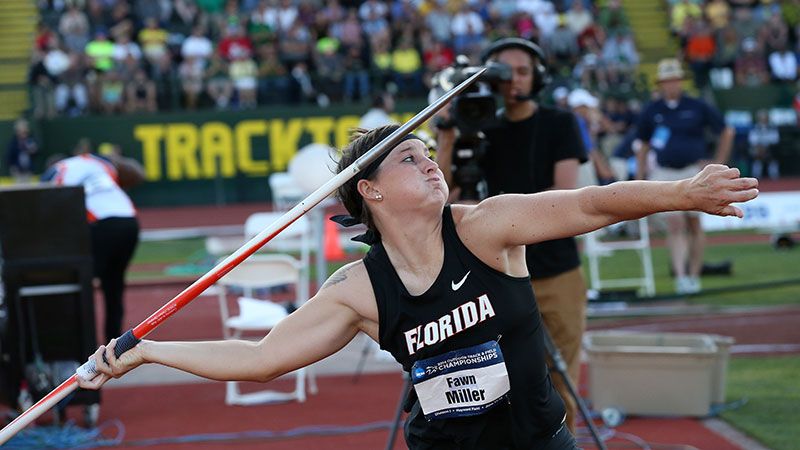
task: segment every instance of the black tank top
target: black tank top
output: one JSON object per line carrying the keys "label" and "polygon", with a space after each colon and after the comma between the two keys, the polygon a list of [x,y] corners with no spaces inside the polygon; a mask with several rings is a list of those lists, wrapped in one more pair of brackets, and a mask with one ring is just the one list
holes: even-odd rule
{"label": "black tank top", "polygon": [[[487,266],[464,246],[457,234],[451,211],[448,205],[443,212],[444,263],[438,277],[426,292],[417,296],[410,295],[392,265],[381,243],[373,245],[364,260],[377,301],[379,316],[379,347],[390,352],[407,372],[416,360],[498,339],[506,362],[510,384],[510,401],[502,403],[484,415],[426,421],[416,401],[406,426],[407,438],[411,447],[414,440],[436,447],[436,442],[460,442],[459,448],[478,448],[492,441],[492,448],[533,448],[534,443],[556,431],[565,415],[564,404],[552,385],[546,365],[542,323],[528,277],[512,277]],[[462,312],[470,302],[478,307],[488,299],[494,314],[468,327],[475,320],[464,320]],[[453,325],[446,330],[439,326],[442,322]]]}

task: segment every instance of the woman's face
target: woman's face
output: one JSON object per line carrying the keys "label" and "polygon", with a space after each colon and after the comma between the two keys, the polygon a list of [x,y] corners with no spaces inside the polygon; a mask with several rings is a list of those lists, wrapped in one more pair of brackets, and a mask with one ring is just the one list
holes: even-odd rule
{"label": "woman's face", "polygon": [[449,195],[449,190],[437,163],[432,159],[430,151],[422,141],[417,139],[410,139],[397,145],[381,164],[372,182],[372,186],[375,192],[372,196],[380,193],[383,198],[382,202],[397,211],[416,209],[421,206],[434,205],[438,207],[443,207]]}

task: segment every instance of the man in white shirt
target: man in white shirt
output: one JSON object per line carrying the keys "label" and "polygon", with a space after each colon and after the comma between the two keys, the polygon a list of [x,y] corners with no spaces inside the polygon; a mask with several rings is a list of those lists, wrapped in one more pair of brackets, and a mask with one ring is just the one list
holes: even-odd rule
{"label": "man in white shirt", "polygon": [[[94,271],[95,276],[99,278],[104,297],[106,314],[104,327],[106,340],[118,337],[122,334],[123,317],[124,313],[123,298],[125,283],[125,274],[139,239],[139,226],[134,205],[120,185],[120,180],[126,180],[133,185],[143,181],[142,174],[135,171],[119,156],[109,155],[110,159],[91,154],[88,139],[82,139],[77,146],[73,156],[53,163],[41,179],[59,185],[76,186],[80,185],[84,186],[87,217],[90,226]],[[120,160],[116,165],[112,160]]]}

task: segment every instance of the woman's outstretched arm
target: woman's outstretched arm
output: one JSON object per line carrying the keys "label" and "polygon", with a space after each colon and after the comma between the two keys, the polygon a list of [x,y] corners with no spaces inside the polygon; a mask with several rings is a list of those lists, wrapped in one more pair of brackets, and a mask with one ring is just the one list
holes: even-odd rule
{"label": "woman's outstretched arm", "polygon": [[[113,350],[115,339],[106,346],[101,346],[93,356],[100,375],[89,381],[79,380],[80,388],[97,389],[111,378],[118,378],[141,364],[156,363],[214,380],[267,381],[320,360],[334,353],[346,345],[357,333],[365,319],[348,304],[348,296],[373,295],[360,277],[344,276],[352,267],[354,263],[340,269],[330,277],[325,286],[310,300],[279,323],[261,341],[231,340],[196,342],[161,342],[145,340],[116,359]],[[108,363],[103,361],[104,354]]]}
{"label": "woman's outstretched arm", "polygon": [[574,190],[550,191],[528,195],[516,194],[495,196],[483,201],[465,214],[471,224],[476,226],[485,237],[506,246],[522,245],[582,234],[621,221],[635,219],[659,212],[687,210],[699,211],[722,216],[743,216],[743,211],[730,203],[745,202],[757,197],[757,179],[741,177],[738,169],[712,163],[692,178],[671,182],[643,181],[618,182],[605,186],[592,186]]}

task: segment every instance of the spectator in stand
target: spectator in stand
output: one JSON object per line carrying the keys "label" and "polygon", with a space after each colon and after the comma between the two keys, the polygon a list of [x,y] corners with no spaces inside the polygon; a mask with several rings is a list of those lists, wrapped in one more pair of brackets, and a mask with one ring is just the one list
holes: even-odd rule
{"label": "spectator in stand", "polygon": [[34,49],[42,52],[46,52],[51,38],[58,37],[58,34],[54,32],[46,22],[41,20],[37,23],[37,27],[36,34],[34,40]]}
{"label": "spectator in stand", "polygon": [[673,6],[670,13],[671,21],[671,29],[673,33],[679,36],[682,36],[684,31],[684,23],[687,17],[692,17],[697,19],[702,18],[703,14],[702,10],[699,5],[691,0],[681,0]]}
{"label": "spectator in stand", "polygon": [[452,18],[450,14],[446,9],[443,3],[436,1],[432,3],[433,9],[429,11],[424,20],[427,27],[433,34],[435,40],[445,43],[449,43],[451,40],[451,22]]}
{"label": "spectator in stand", "polygon": [[255,9],[251,12],[247,27],[247,34],[250,38],[254,47],[257,47],[263,44],[274,42],[277,38],[277,31],[272,24],[266,22],[265,13],[268,6],[267,2],[264,0],[259,0],[259,1]]}
{"label": "spectator in stand", "polygon": [[733,70],[735,65],[735,61],[741,45],[738,34],[734,26],[730,24],[718,31],[715,41],[715,53],[713,63],[716,68],[724,67]]}
{"label": "spectator in stand", "polygon": [[349,46],[345,48],[343,84],[343,91],[344,101],[349,102],[357,98],[362,102],[368,100],[371,90],[370,80],[368,67],[368,57],[365,53],[362,46]]}
{"label": "spectator in stand", "polygon": [[197,3],[193,0],[174,0],[173,12],[168,23],[168,29],[183,36],[187,36],[191,34],[193,29],[201,22],[200,13]]}
{"label": "spectator in stand", "polygon": [[555,30],[546,36],[542,42],[543,48],[550,58],[550,66],[554,72],[559,72],[564,69],[573,67],[578,60],[580,53],[576,35],[568,26],[565,19],[561,17]]}
{"label": "spectator in stand", "polygon": [[189,56],[183,59],[179,66],[178,71],[182,90],[184,97],[184,107],[189,110],[194,110],[197,108],[200,96],[203,91],[204,83],[204,79],[205,65],[201,59]]}
{"label": "spectator in stand", "polygon": [[460,6],[459,10],[452,19],[451,24],[451,32],[453,39],[453,46],[456,54],[464,54],[468,56],[477,55],[484,38],[485,26],[483,20],[480,15],[473,10],[468,2],[463,2]]}
{"label": "spectator in stand", "polygon": [[407,96],[412,96],[421,94],[423,90],[422,79],[423,66],[421,56],[417,50],[413,45],[413,34],[408,31],[400,37],[397,47],[391,53],[391,66],[392,78],[398,88],[398,93]]}
{"label": "spectator in stand", "polygon": [[729,25],[731,12],[730,7],[726,0],[709,0],[705,6],[704,12],[710,26],[714,31],[719,30]]}
{"label": "spectator in stand", "polygon": [[89,94],[86,82],[86,67],[84,64],[84,59],[78,53],[68,53],[69,63],[68,67],[57,77],[57,83],[55,93],[55,105],[57,112],[73,116],[83,114],[89,106]]}
{"label": "spectator in stand", "polygon": [[133,13],[140,23],[145,23],[152,19],[156,20],[157,22],[163,19],[163,15],[162,2],[159,0],[135,0],[133,3]]}
{"label": "spectator in stand", "polygon": [[120,74],[115,70],[110,70],[99,75],[99,112],[106,114],[114,114],[122,112],[125,106],[124,100],[125,90],[125,83]]}
{"label": "spectator in stand", "polygon": [[233,84],[238,100],[238,107],[245,109],[253,108],[257,106],[257,82],[256,78],[258,71],[257,65],[251,56],[249,52],[242,50],[237,50],[232,53],[233,60],[229,63],[229,75],[230,79]]}
{"label": "spectator in stand", "polygon": [[608,83],[615,86],[625,83],[629,83],[633,76],[635,70],[639,63],[639,56],[631,35],[627,33],[615,33],[607,38],[602,50],[601,63],[605,70]]}
{"label": "spectator in stand", "polygon": [[316,70],[317,84],[321,94],[327,96],[329,100],[340,100],[342,93],[342,82],[345,70],[343,56],[339,51],[339,42],[334,38],[324,37],[317,41],[316,47],[314,53],[314,65]]}
{"label": "spectator in stand", "polygon": [[236,55],[239,55],[245,53],[250,54],[252,51],[252,43],[249,38],[245,35],[242,28],[238,25],[232,25],[224,29],[224,38],[219,42],[218,49],[219,55],[223,57],[226,61],[232,61]]}
{"label": "spectator in stand", "polygon": [[214,51],[212,42],[206,35],[204,26],[200,25],[197,25],[192,28],[192,34],[184,40],[181,46],[181,56],[185,59],[192,59],[205,66]]}
{"label": "spectator in stand", "polygon": [[317,91],[313,84],[307,63],[299,62],[294,65],[290,73],[295,87],[293,96],[295,102],[304,102],[315,101],[319,107],[328,107],[328,98],[323,95],[318,95]]}
{"label": "spectator in stand", "polygon": [[59,76],[69,68],[70,62],[69,56],[61,49],[58,35],[52,34],[49,38],[45,52],[34,52],[34,63],[30,70],[28,79],[31,90],[31,96],[34,118],[51,118],[56,115],[55,96],[55,91]]}
{"label": "spectator in stand", "polygon": [[788,48],[786,43],[775,48],[769,55],[768,60],[771,74],[774,81],[785,83],[791,83],[798,79],[798,56]]}
{"label": "spectator in stand", "polygon": [[389,10],[385,2],[377,0],[366,0],[359,6],[358,15],[361,21],[365,23],[369,21],[377,20],[381,20],[385,21],[389,14]]}
{"label": "spectator in stand", "polygon": [[280,102],[286,101],[289,97],[288,92],[290,88],[290,82],[286,68],[281,62],[279,58],[277,49],[275,43],[265,43],[257,47],[258,65],[258,101],[260,105],[277,101]]}
{"label": "spectator in stand", "polygon": [[279,52],[283,63],[288,67],[294,67],[302,63],[306,68],[309,65],[314,42],[308,28],[298,21],[295,21],[289,29],[281,31],[279,35]]}
{"label": "spectator in stand", "polygon": [[114,62],[113,58],[115,50],[115,44],[108,39],[107,32],[103,27],[95,31],[95,39],[88,43],[85,48],[85,53],[89,58],[91,67],[96,71],[101,73],[111,70],[114,66]]}
{"label": "spectator in stand", "polygon": [[770,179],[777,179],[779,176],[779,171],[778,162],[775,158],[772,151],[774,146],[779,143],[780,139],[778,128],[770,124],[768,111],[764,110],[759,110],[756,115],[756,124],[750,131],[748,135],[748,139],[750,146],[750,155],[752,160],[750,177],[760,178],[763,176],[764,166],[766,165],[768,175]]}
{"label": "spectator in stand", "polygon": [[434,37],[431,41],[429,46],[423,51],[423,60],[427,70],[433,73],[436,73],[452,65],[455,60],[455,53],[452,48],[441,41],[437,41]]}
{"label": "spectator in stand", "polygon": [[228,73],[228,64],[225,58],[219,53],[215,52],[212,56],[206,69],[204,74],[207,93],[218,109],[225,109],[229,104],[233,95],[233,86]]}
{"label": "spectator in stand", "polygon": [[742,51],[735,61],[735,76],[736,84],[742,86],[760,86],[769,82],[769,74],[763,53],[759,50],[759,46],[755,38],[747,38],[742,41]]}
{"label": "spectator in stand", "polygon": [[[276,12],[276,22],[274,25],[279,32],[287,30],[292,27],[295,23],[299,21],[299,12],[297,7],[292,0],[281,0]],[[301,21],[299,22],[305,27],[304,23]]]}
{"label": "spectator in stand", "polygon": [[788,0],[780,2],[781,14],[787,25],[793,32],[793,39],[796,44],[800,44],[800,0]]}
{"label": "spectator in stand", "polygon": [[702,90],[708,85],[709,77],[709,73],[712,67],[714,56],[716,52],[716,44],[710,28],[704,20],[690,18],[686,20],[686,43],[684,49],[684,57],[693,74],[696,87]]}
{"label": "spectator in stand", "polygon": [[76,52],[82,52],[88,43],[90,35],[90,28],[88,20],[86,16],[76,5],[71,3],[67,7],[67,11],[60,17],[59,22],[58,29],[63,39],[64,45],[70,50]]}
{"label": "spectator in stand", "polygon": [[758,37],[759,40],[765,48],[765,51],[769,53],[775,50],[789,47],[789,29],[780,14],[772,14],[768,19],[764,21],[760,29]]}
{"label": "spectator in stand", "polygon": [[594,18],[591,12],[585,8],[582,2],[576,0],[564,15],[567,23],[569,27],[577,37],[581,34],[594,23]]}
{"label": "spectator in stand", "polygon": [[606,70],[603,64],[602,55],[602,51],[595,39],[584,39],[584,48],[581,58],[575,66],[573,72],[573,77],[580,80],[581,86],[597,86],[602,90],[606,90],[609,88]]}
{"label": "spectator in stand", "polygon": [[242,34],[246,36],[245,29],[245,15],[240,12],[238,0],[226,0],[225,4],[221,13],[212,17],[211,24],[211,28],[216,32],[212,34],[217,36],[224,35],[224,31],[229,28],[240,28]]}
{"label": "spectator in stand", "polygon": [[[521,13],[514,16],[513,21],[513,25],[516,35],[524,39],[535,41],[541,41],[541,34],[540,30],[536,25],[531,15],[523,13]],[[510,37],[514,34],[510,34],[507,36],[498,36],[501,37]]]}
{"label": "spectator in stand", "polygon": [[14,124],[14,134],[7,145],[6,160],[9,172],[14,179],[16,183],[28,183],[32,174],[32,162],[33,156],[38,150],[38,145],[34,138],[30,135],[30,130],[28,121],[24,119],[18,119]]}
{"label": "spectator in stand", "polygon": [[121,34],[114,43],[112,57],[114,61],[114,66],[118,68],[124,65],[129,58],[131,58],[138,64],[142,58],[143,54],[138,44],[132,41],[131,40],[129,34]]}
{"label": "spectator in stand", "polygon": [[517,4],[516,0],[495,0],[490,2],[489,6],[490,10],[490,22],[496,24],[510,22],[512,18],[517,12]]}
{"label": "spectator in stand", "polygon": [[760,28],[760,24],[754,15],[751,8],[741,7],[734,10],[734,15],[732,25],[737,32],[740,40],[743,40],[747,38],[755,38],[758,36]]}
{"label": "spectator in stand", "polygon": [[[339,0],[325,0],[325,6],[317,13],[316,20],[316,26],[318,33],[328,29],[336,24],[343,22],[348,13],[347,9],[342,6]],[[341,37],[339,37],[339,38],[341,42]]]}
{"label": "spectator in stand", "polygon": [[136,26],[136,19],[131,11],[128,2],[118,1],[113,5],[111,12],[111,16],[108,29],[111,36],[115,36],[115,37],[126,34],[132,37],[135,36]]}
{"label": "spectator in stand", "polygon": [[621,5],[620,0],[607,0],[605,5],[601,6],[598,13],[597,22],[600,27],[608,32],[616,32],[629,29],[630,25],[627,17]]}
{"label": "spectator in stand", "polygon": [[357,12],[354,8],[350,8],[347,12],[344,20],[330,25],[328,34],[332,37],[336,38],[345,46],[358,46],[363,45],[364,39],[361,24],[358,18]]}
{"label": "spectator in stand", "polygon": [[125,109],[129,112],[153,112],[157,111],[156,91],[156,87],[154,82],[148,78],[147,74],[143,68],[139,68],[135,73],[132,80],[127,83],[125,95]]}
{"label": "spectator in stand", "polygon": [[542,42],[546,41],[559,25],[561,21],[559,16],[553,7],[552,3],[544,2],[541,12],[533,16],[534,22],[539,32],[539,38]]}
{"label": "spectator in stand", "polygon": [[392,55],[390,52],[390,44],[388,38],[381,36],[372,36],[370,39],[370,47],[372,59],[371,69],[373,80],[373,85],[377,86],[381,89],[385,88],[387,84],[391,81],[392,76],[391,72],[392,66]]}
{"label": "spectator in stand", "polygon": [[153,17],[148,17],[145,22],[145,27],[138,33],[138,39],[144,55],[148,62],[154,66],[158,66],[162,64],[162,60],[169,57],[167,45],[168,37],[168,32],[160,26],[157,18]]}
{"label": "spectator in stand", "polygon": [[359,20],[360,18],[363,33],[369,36],[391,36],[391,30],[387,21],[388,9],[384,3],[373,0],[369,0],[363,3],[359,9]]}

